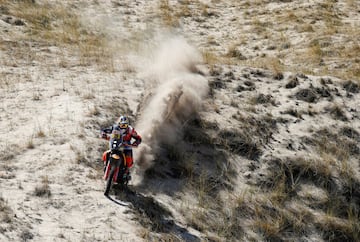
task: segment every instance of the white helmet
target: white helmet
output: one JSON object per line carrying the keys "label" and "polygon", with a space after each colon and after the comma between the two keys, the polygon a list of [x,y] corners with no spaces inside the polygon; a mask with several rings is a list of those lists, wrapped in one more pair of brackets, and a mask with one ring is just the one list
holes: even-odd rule
{"label": "white helmet", "polygon": [[120,116],[119,121],[118,119],[118,124],[120,128],[120,129],[124,129],[128,128],[129,122],[128,118],[125,116]]}

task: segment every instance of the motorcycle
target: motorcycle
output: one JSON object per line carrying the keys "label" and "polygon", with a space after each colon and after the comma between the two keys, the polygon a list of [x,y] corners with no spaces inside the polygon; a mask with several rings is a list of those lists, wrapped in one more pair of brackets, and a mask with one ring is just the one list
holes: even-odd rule
{"label": "motorcycle", "polygon": [[126,188],[128,183],[131,178],[126,172],[126,161],[124,151],[125,147],[130,145],[125,145],[120,141],[116,139],[111,141],[111,148],[103,157],[104,162],[107,162],[104,173],[104,180],[106,180],[106,183],[104,195],[108,197],[111,188],[114,183],[116,183],[122,187],[122,188]]}

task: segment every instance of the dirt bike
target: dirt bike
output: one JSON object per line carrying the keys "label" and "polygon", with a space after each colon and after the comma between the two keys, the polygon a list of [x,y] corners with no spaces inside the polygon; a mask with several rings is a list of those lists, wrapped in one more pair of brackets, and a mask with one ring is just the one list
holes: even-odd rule
{"label": "dirt bike", "polygon": [[106,167],[104,173],[104,178],[106,181],[104,196],[108,196],[111,188],[113,184],[117,182],[122,188],[126,188],[128,183],[131,178],[126,172],[126,161],[124,151],[125,147],[131,145],[126,145],[119,141],[115,139],[116,140],[111,141],[111,148],[108,154]]}

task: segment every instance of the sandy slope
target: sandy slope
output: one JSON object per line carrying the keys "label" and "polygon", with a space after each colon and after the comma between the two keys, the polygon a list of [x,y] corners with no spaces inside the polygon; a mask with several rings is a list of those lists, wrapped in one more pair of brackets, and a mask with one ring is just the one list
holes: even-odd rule
{"label": "sandy slope", "polygon": [[[1,52],[2,59],[1,72],[1,144],[1,195],[7,207],[11,208],[11,223],[1,224],[1,241],[18,241],[19,237],[25,240],[31,238],[35,241],[141,241],[136,223],[131,220],[131,216],[125,213],[126,207],[111,201],[103,196],[102,166],[100,159],[102,151],[106,146],[106,141],[98,139],[99,129],[104,125],[109,125],[120,114],[107,111],[94,121],[94,110],[119,106],[120,110],[127,110],[129,115],[135,114],[141,89],[142,81],[131,79],[131,73],[124,77],[123,72],[103,73],[95,67],[79,67],[71,52],[51,46],[40,46],[30,41],[12,42],[12,38],[21,39],[25,27],[16,27],[1,21],[3,40],[25,47],[33,59],[18,59],[13,55],[16,50],[6,49]],[[107,25],[101,21],[110,20],[117,31],[121,31],[116,20],[106,11],[114,9],[109,1],[105,6],[89,5],[86,1],[80,5],[84,11],[82,13],[84,23],[89,20],[99,24],[100,28]],[[51,196],[35,196],[35,189],[44,187],[44,178],[49,186],[45,191],[51,191]],[[64,58],[67,63],[66,68],[58,65]],[[101,29],[106,33],[112,35],[109,29]],[[115,56],[115,61],[122,58]]]}
{"label": "sandy slope", "polygon": [[[128,198],[131,208],[119,205],[103,197],[102,166],[100,162],[100,154],[106,147],[106,142],[97,137],[99,128],[110,124],[119,114],[110,110],[127,112],[134,119],[141,116],[137,111],[138,106],[143,100],[143,94],[147,94],[152,84],[148,82],[154,75],[148,68],[152,64],[153,51],[158,44],[156,32],[163,32],[158,26],[160,19],[157,13],[159,1],[70,1],[81,17],[81,21],[90,29],[105,34],[113,51],[115,72],[103,71],[96,65],[81,66],[73,50],[54,46],[23,38],[27,26],[15,26],[0,20],[1,45],[0,79],[0,195],[3,199],[2,205],[10,208],[9,217],[0,222],[0,241],[14,241],[30,239],[34,241],[139,241],[148,239],[149,231],[163,233],[166,239],[167,232],[146,227],[152,222],[140,224],[151,217],[151,212],[162,216],[158,219],[169,224],[179,240],[198,241],[209,235],[189,226],[181,209],[187,209],[195,198],[183,193],[170,181],[151,181],[149,189],[143,186],[136,188],[140,192],[134,199]],[[332,82],[326,85],[334,97],[332,101],[322,97],[315,105],[293,98],[297,91],[311,86],[322,87],[321,78],[315,76],[299,77],[300,83],[295,89],[283,88],[296,74],[285,72],[283,80],[275,80],[270,72],[260,75],[255,69],[225,64],[219,68],[218,75],[205,73],[205,78],[213,82],[220,79],[225,84],[225,88],[216,88],[214,98],[205,102],[204,119],[217,123],[220,129],[231,127],[245,130],[244,117],[260,119],[267,115],[276,118],[281,116],[289,121],[279,125],[270,142],[264,145],[263,160],[273,157],[313,155],[311,148],[307,148],[299,140],[324,126],[334,128],[350,125],[354,130],[360,130],[358,109],[360,105],[359,93],[348,93],[343,87],[344,81],[331,77]],[[191,18],[182,17],[175,35],[184,36],[197,48],[203,49],[210,44],[214,52],[225,55],[232,43],[237,43],[240,35],[253,43],[238,46],[242,53],[251,61],[263,53],[272,54],[267,41],[255,35],[245,22],[246,14],[243,6],[238,6],[232,1],[200,1],[189,5],[197,14]],[[239,175],[234,191],[239,194],[258,181],[258,177],[266,173],[268,163],[259,163],[236,154],[229,154]],[[325,108],[334,104],[342,106],[350,123],[332,119]],[[312,116],[305,114],[300,119],[284,113],[293,107],[308,114],[310,110],[321,115]],[[288,33],[292,45],[301,45],[307,38],[306,33],[294,36],[291,28]],[[254,103],[259,94],[271,95],[271,102]],[[285,4],[277,2],[267,5],[267,11],[282,9]],[[51,192],[50,196],[39,196],[35,195],[36,187]],[[202,11],[201,4],[209,4],[207,15]],[[356,174],[360,173],[357,161],[353,160]],[[247,88],[254,86],[252,90],[239,90],[240,86]],[[298,6],[305,9],[309,7],[305,3]],[[147,219],[134,219],[140,214]],[[338,87],[340,96],[333,95]],[[143,211],[150,206],[154,211]],[[356,16],[349,15],[357,23]],[[255,239],[265,239],[254,235]],[[165,193],[156,193],[158,189]]]}
{"label": "sandy slope", "polygon": [[[12,208],[16,217],[25,228],[30,227],[35,241],[52,241],[56,238],[62,237],[67,240],[74,241],[89,238],[95,238],[101,240],[126,238],[127,239],[135,238],[134,230],[129,227],[115,226],[111,224],[120,224],[129,223],[127,215],[123,215],[124,208],[108,201],[103,195],[103,182],[99,179],[101,174],[83,164],[78,164],[76,156],[83,156],[88,148],[92,149],[99,146],[101,141],[96,138],[96,130],[91,127],[92,131],[87,133],[89,116],[92,104],[81,97],[94,88],[92,94],[99,96],[103,95],[107,90],[100,87],[108,85],[107,81],[102,75],[88,74],[88,70],[81,71],[54,70],[47,74],[40,67],[40,70],[31,70],[30,76],[43,74],[39,79],[27,82],[12,83],[10,88],[1,90],[2,101],[2,143],[1,148],[3,156],[14,154],[14,158],[8,159],[2,163],[2,176],[14,175],[14,179],[3,179],[1,183],[1,192],[8,205]],[[51,193],[50,198],[34,197],[35,186],[42,186],[42,180],[45,175],[48,179]],[[92,167],[101,169],[99,152],[93,152],[94,156],[89,158]],[[77,88],[87,85],[83,93],[81,88],[73,91],[73,87]],[[67,84],[67,75],[72,76],[71,83]],[[39,100],[34,100],[33,95],[40,94]],[[40,131],[44,133],[44,137],[37,137]],[[16,239],[16,233],[9,238]],[[29,148],[29,143],[33,144],[34,148]],[[20,67],[23,71],[27,67]]]}

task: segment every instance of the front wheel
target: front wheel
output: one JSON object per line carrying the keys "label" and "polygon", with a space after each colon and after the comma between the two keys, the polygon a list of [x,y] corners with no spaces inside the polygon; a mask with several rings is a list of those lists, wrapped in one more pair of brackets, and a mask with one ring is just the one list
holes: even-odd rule
{"label": "front wheel", "polygon": [[110,195],[109,194],[109,193],[112,183],[115,172],[116,167],[115,166],[111,166],[111,168],[108,178],[107,177],[106,188],[104,194],[106,196]]}

